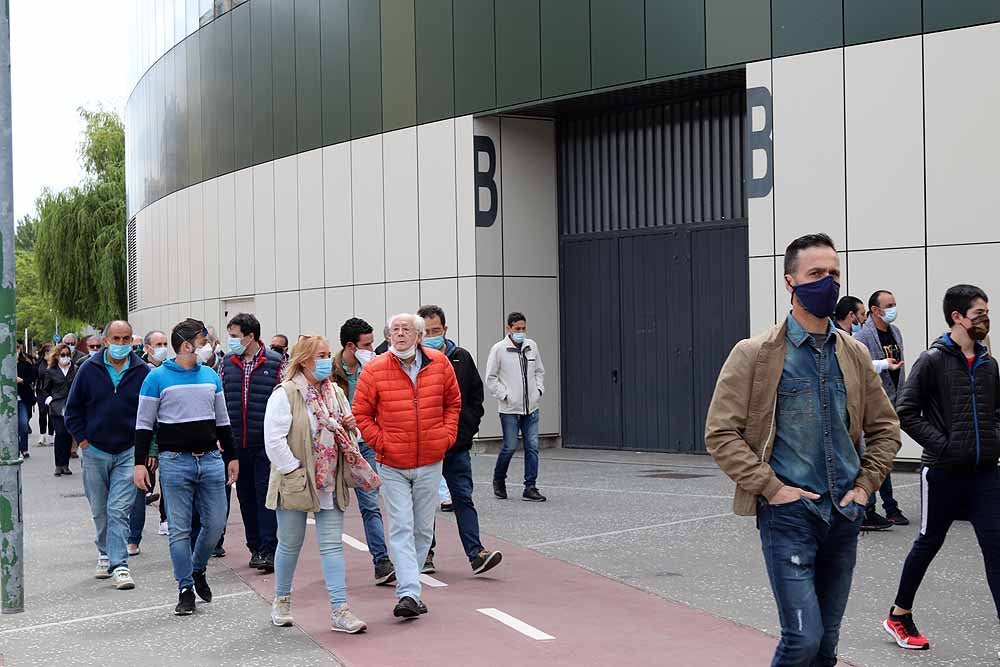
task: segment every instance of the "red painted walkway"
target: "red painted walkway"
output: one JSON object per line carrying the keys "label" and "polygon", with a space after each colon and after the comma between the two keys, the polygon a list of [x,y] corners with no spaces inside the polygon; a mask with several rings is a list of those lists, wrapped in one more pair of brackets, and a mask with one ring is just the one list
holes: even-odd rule
{"label": "red painted walkway", "polygon": [[[486,546],[503,550],[503,563],[486,574],[474,578],[461,548],[453,520],[439,515],[435,578],[449,585],[444,588],[422,587],[429,613],[407,623],[393,618],[394,588],[373,586],[371,556],[345,544],[348,592],[353,611],[369,625],[366,633],[351,636],[329,631],[329,605],[320,567],[314,525],[309,525],[293,586],[293,614],[298,626],[348,665],[496,665],[509,664],[578,665],[768,665],[776,643],[772,637],[646,593],[581,568],[484,535]],[[226,538],[229,555],[223,561],[268,601],[273,600],[273,577],[248,569],[241,519],[235,502]],[[552,636],[553,640],[537,641],[475,610],[494,607]],[[345,533],[364,543],[364,534],[357,508],[353,504],[346,518]]]}

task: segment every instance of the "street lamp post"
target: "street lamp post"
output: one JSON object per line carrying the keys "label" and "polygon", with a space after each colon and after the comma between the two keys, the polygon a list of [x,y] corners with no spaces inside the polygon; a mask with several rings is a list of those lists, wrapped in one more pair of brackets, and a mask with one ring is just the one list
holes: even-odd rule
{"label": "street lamp post", "polygon": [[22,457],[17,446],[17,407],[15,343],[15,272],[13,211],[11,89],[9,0],[0,0],[0,247],[0,352],[0,613],[6,614],[24,612],[22,483],[21,472]]}

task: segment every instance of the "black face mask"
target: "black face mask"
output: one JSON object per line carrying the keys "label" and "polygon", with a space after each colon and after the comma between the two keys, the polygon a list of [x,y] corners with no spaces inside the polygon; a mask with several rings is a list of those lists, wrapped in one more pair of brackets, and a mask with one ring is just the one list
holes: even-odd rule
{"label": "black face mask", "polygon": [[283,356],[285,355],[285,348],[279,345],[272,345],[271,350]]}
{"label": "black face mask", "polygon": [[973,326],[967,329],[968,334],[973,340],[980,341],[984,340],[988,336],[990,329],[990,319],[988,315],[984,315],[971,320]]}

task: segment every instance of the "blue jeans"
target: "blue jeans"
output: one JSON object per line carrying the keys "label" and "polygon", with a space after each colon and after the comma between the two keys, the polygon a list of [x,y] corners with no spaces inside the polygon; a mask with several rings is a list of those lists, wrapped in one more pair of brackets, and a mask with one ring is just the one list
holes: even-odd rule
{"label": "blue jeans", "polygon": [[[210,556],[224,529],[226,518],[226,497],[225,493],[226,467],[219,451],[212,451],[197,457],[191,454],[167,451],[159,454],[159,468],[161,492],[167,499],[167,514],[169,529],[169,546],[174,575],[180,590],[193,586],[192,571],[205,571]],[[191,526],[192,508],[196,503],[202,527],[192,550],[191,539]]]}
{"label": "blue jeans", "polygon": [[478,516],[473,501],[473,483],[470,451],[465,449],[457,451],[449,451],[443,462],[442,474],[450,492],[460,538],[464,549],[470,561],[474,560],[483,549],[480,539]]}
{"label": "blue jeans", "polygon": [[[898,511],[898,503],[894,498],[891,478],[891,474],[888,474],[879,489],[878,494],[881,496],[883,508],[886,514],[890,515]],[[876,505],[876,498],[874,493],[870,496],[867,508],[874,509]]]}
{"label": "blue jeans", "polygon": [[[201,524],[196,501],[192,507],[192,514],[190,534],[190,540],[192,545],[196,544],[201,530]],[[222,534],[215,548],[222,549],[226,533],[226,525],[230,516],[232,487],[228,483],[225,487],[225,499],[226,503],[225,520]],[[163,502],[161,497],[161,503]]]}
{"label": "blue jeans", "polygon": [[382,464],[379,469],[382,485],[381,490],[386,502],[389,521],[389,536],[397,579],[396,592],[397,600],[407,596],[419,601],[421,591],[420,570],[428,555],[434,536],[434,521],[438,504],[437,491],[443,465],[438,463],[411,469],[398,469]]}
{"label": "blue jeans", "polygon": [[145,524],[146,506],[145,499],[146,491],[142,489],[136,488],[135,496],[130,511],[128,544],[140,545]]}
{"label": "blue jeans", "polygon": [[538,470],[538,437],[539,411],[535,410],[531,415],[499,414],[503,433],[503,445],[498,457],[494,472],[494,481],[505,481],[512,456],[517,448],[519,431],[523,438],[524,448],[524,484],[526,489],[536,486]]}
{"label": "blue jeans", "polygon": [[[314,513],[318,546],[321,557],[321,566],[331,606],[335,607],[347,602],[347,596],[345,576],[345,565],[342,541],[344,513],[335,508]],[[293,577],[305,535],[307,512],[280,509],[276,510],[277,520],[278,544],[275,556],[275,596],[286,596],[291,593]]]}
{"label": "blue jeans", "polygon": [[80,453],[83,475],[84,491],[89,503],[97,535],[95,542],[100,554],[109,557],[109,573],[120,567],[128,567],[127,540],[129,529],[129,515],[134,498],[135,487],[133,483],[134,449],[130,448],[120,454],[110,454],[103,451],[95,444],[89,443]]}
{"label": "blue jeans", "polygon": [[763,554],[773,594],[777,604],[782,635],[771,666],[835,666],[840,627],[849,596],[856,559],[858,537],[864,512],[861,506],[857,506],[857,518],[851,521],[834,508],[829,524],[809,505],[812,501],[801,499],[791,503],[779,505],[760,504],[757,515]]}
{"label": "blue jeans", "polygon": [[22,454],[28,452],[28,436],[30,432],[30,418],[31,410],[27,404],[22,401],[17,401],[18,435],[19,452]]}
{"label": "blue jeans", "polygon": [[[375,564],[388,556],[385,540],[384,526],[378,500],[380,495],[378,489],[367,491],[356,487],[355,492],[362,517],[367,545]],[[373,470],[378,470],[374,450],[363,442],[359,442],[359,448],[362,455],[369,464]]]}
{"label": "blue jeans", "polygon": [[247,547],[252,552],[259,551],[267,554],[274,553],[277,546],[277,524],[274,510],[268,509],[265,505],[271,465],[263,446],[238,450],[238,456],[240,471],[236,484],[236,488],[245,529]]}

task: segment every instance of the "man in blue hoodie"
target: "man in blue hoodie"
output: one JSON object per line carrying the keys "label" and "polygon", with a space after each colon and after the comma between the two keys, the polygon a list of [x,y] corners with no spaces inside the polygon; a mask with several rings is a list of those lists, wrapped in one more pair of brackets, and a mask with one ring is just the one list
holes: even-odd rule
{"label": "man in blue hoodie", "polygon": [[80,367],[68,397],[64,415],[66,427],[80,446],[85,494],[89,503],[97,534],[95,541],[99,554],[95,577],[99,579],[112,578],[115,589],[128,590],[135,586],[128,567],[127,543],[129,531],[129,516],[135,492],[132,484],[134,452],[133,441],[140,389],[150,370],[132,350],[132,327],[127,321],[116,320],[107,325],[104,334],[104,348],[100,354],[90,357]]}

